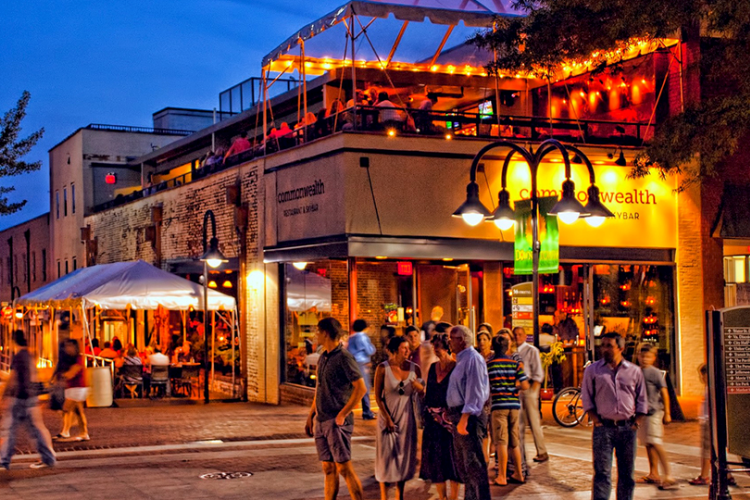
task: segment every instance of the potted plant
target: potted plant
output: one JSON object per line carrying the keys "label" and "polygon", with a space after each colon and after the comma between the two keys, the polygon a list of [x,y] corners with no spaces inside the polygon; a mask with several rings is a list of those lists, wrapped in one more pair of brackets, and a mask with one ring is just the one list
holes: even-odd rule
{"label": "potted plant", "polygon": [[554,388],[547,388],[549,376],[549,369],[552,364],[564,362],[566,358],[564,352],[564,348],[562,342],[555,342],[550,345],[550,349],[549,352],[544,352],[540,354],[544,375],[544,383],[540,393],[541,400],[552,400],[554,395]]}

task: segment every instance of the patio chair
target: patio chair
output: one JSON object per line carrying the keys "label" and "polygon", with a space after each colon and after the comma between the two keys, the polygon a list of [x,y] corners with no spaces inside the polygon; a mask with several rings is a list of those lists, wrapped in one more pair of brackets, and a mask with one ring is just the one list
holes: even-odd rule
{"label": "patio chair", "polygon": [[151,385],[152,391],[155,387],[158,390],[161,386],[163,388],[162,396],[167,395],[165,396],[170,396],[169,375],[169,366],[163,365],[164,366],[152,365],[151,370]]}
{"label": "patio chair", "polygon": [[129,392],[131,399],[135,398],[140,386],[140,395],[143,396],[144,392],[143,377],[143,366],[139,364],[135,365],[125,364],[119,370],[119,378],[118,387],[120,390],[122,398],[125,397],[125,389]]}
{"label": "patio chair", "polygon": [[200,376],[200,368],[199,364],[194,366],[183,366],[181,376],[176,382],[175,391],[180,391],[188,398],[192,396],[193,388],[193,379],[198,380]]}

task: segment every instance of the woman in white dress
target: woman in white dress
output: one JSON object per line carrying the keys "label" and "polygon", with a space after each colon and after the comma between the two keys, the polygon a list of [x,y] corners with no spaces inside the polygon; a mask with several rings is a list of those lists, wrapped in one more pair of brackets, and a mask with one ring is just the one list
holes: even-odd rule
{"label": "woman in white dress", "polygon": [[387,344],[389,359],[378,366],[375,375],[375,394],[379,409],[378,418],[378,430],[376,438],[375,478],[380,484],[381,500],[388,500],[388,486],[392,483],[396,483],[396,500],[403,500],[405,483],[415,475],[417,463],[417,428],[413,398],[425,390],[419,367],[408,360],[410,352],[409,346],[405,337],[393,337]]}

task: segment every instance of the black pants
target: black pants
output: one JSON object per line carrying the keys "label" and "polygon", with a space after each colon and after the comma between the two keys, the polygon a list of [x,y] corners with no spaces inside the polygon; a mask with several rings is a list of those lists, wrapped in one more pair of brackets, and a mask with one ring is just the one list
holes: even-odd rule
{"label": "black pants", "polygon": [[[482,445],[487,433],[487,427],[486,414],[480,417],[470,416],[467,424],[468,435],[464,436],[459,434],[455,428],[453,433],[454,443],[455,464],[459,478],[465,485],[465,500],[491,500],[487,468]],[[453,421],[458,423],[458,417]]]}

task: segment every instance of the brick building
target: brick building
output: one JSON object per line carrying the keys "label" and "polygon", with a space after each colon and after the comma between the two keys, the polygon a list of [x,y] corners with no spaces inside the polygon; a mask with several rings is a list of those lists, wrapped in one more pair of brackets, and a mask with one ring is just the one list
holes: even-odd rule
{"label": "brick building", "polygon": [[[384,323],[400,329],[429,320],[432,310],[442,310],[446,321],[473,326],[489,321],[497,329],[511,321],[512,287],[530,278],[514,274],[514,232],[488,224],[469,226],[450,215],[464,201],[471,160],[482,147],[501,138],[535,149],[548,135],[576,145],[592,163],[602,200],[616,215],[602,227],[591,227],[582,221],[559,227],[560,267],[541,278],[540,322],[553,324],[555,310],[571,315],[580,333],[567,343],[566,385],[579,380],[587,345],[605,330],[627,335],[630,355],[639,341],[658,345],[660,367],[667,371],[679,395],[698,396],[704,393],[695,368],[704,361],[703,310],[750,299],[748,268],[750,233],[745,233],[726,193],[746,184],[746,158],[738,155],[723,168],[731,189],[712,179],[678,194],[679,178],[628,178],[629,166],[661,121],[702,95],[700,72],[692,62],[700,60],[700,36],[659,46],[634,46],[622,72],[591,77],[586,68],[565,70],[553,86],[529,77],[488,78],[474,49],[463,44],[413,62],[394,63],[384,74],[381,61],[336,61],[316,55],[312,45],[297,57],[285,43],[265,58],[263,82],[268,82],[268,72],[292,71],[320,75],[263,101],[256,87],[247,106],[243,94],[247,81],[221,95],[237,96],[241,111],[185,137],[164,137],[162,147],[131,158],[115,148],[101,147],[95,154],[108,155],[106,168],[89,165],[92,175],[114,172],[116,184],[89,204],[78,220],[54,233],[63,239],[85,227],[84,244],[68,250],[53,237],[54,259],[96,264],[141,259],[195,281],[201,272],[206,210],[214,213],[219,247],[229,262],[209,275],[210,285],[239,299],[241,372],[249,400],[272,403],[307,400],[314,385],[314,328],[320,317],[335,316],[346,329],[356,317],[369,321],[373,341],[382,348],[378,327]],[[389,101],[411,103],[410,120],[385,120],[381,109],[364,106],[336,114],[334,102],[353,99],[353,88],[389,92]],[[482,204],[494,210],[507,151],[497,150],[483,158],[478,179]],[[540,167],[539,190],[543,196],[558,196],[563,178],[562,157],[550,154]],[[530,178],[522,162],[510,161],[506,186],[517,209],[529,198]],[[254,147],[210,167],[205,160],[212,150],[226,149],[240,132],[248,132]],[[585,204],[589,177],[584,165],[573,157],[572,172],[577,198]],[[316,114],[315,124],[284,135],[272,132],[284,122],[292,123]],[[340,27],[339,18],[312,24],[311,31]],[[76,182],[69,176],[54,185],[53,194]],[[492,14],[470,14],[473,23],[491,22]],[[58,146],[54,166],[68,165]],[[423,108],[419,101],[427,97],[433,104]]]}
{"label": "brick building", "polygon": [[11,303],[13,299],[38,288],[54,280],[55,276],[50,271],[50,214],[46,213],[35,218],[7,229],[0,231],[0,244],[3,248],[0,253],[3,257],[0,263],[0,301],[4,303]]}

